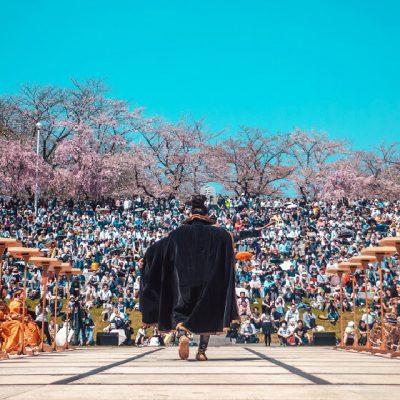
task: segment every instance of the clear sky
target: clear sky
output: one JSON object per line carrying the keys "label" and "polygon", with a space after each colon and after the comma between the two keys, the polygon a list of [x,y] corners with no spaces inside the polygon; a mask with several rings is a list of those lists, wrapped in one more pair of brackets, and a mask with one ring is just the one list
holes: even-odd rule
{"label": "clear sky", "polygon": [[286,131],[294,128],[325,130],[333,137],[350,139],[356,148],[368,148],[382,141],[400,140],[400,0],[342,0],[224,0],[166,0],[162,1],[110,0],[0,0],[0,94],[15,93],[21,83],[67,85],[70,78],[104,78],[112,90],[112,95],[145,107],[147,115],[161,114],[174,121],[185,114],[204,119],[209,128],[217,130],[227,128],[232,134],[239,125],[264,127],[272,133]]}

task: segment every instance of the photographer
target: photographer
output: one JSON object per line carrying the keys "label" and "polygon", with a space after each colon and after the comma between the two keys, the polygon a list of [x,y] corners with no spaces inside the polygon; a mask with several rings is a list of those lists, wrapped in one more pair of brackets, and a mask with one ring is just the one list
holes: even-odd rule
{"label": "photographer", "polygon": [[96,344],[94,342],[94,331],[95,325],[92,317],[89,312],[86,313],[85,324],[85,328],[87,340],[87,344],[92,346],[92,345]]}
{"label": "photographer", "polygon": [[74,341],[74,345],[77,346],[80,344],[80,334],[82,338],[82,345],[86,345],[86,327],[85,323],[86,319],[86,312],[80,299],[76,297],[73,302],[71,301],[72,305],[71,309],[72,327],[75,336]]}

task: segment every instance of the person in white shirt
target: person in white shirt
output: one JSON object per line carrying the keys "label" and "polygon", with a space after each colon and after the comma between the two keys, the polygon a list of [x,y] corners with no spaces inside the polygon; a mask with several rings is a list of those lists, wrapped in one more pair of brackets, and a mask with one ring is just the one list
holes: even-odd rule
{"label": "person in white shirt", "polygon": [[249,283],[250,289],[250,297],[253,298],[260,297],[261,295],[261,286],[262,286],[261,282],[258,277],[254,274],[253,273],[252,278]]}
{"label": "person in white shirt", "polygon": [[123,205],[125,211],[131,210],[130,209],[132,206],[132,201],[129,199],[125,199]]}
{"label": "person in white shirt", "polygon": [[296,307],[296,305],[292,304],[289,310],[286,312],[285,317],[286,322],[289,324],[292,322],[298,323],[297,322],[299,319],[299,313]]}
{"label": "person in white shirt", "polygon": [[87,285],[87,287],[84,293],[84,302],[85,306],[88,310],[94,306],[96,298],[96,291],[95,289],[90,282]]}
{"label": "person in white shirt", "polygon": [[136,336],[135,343],[138,347],[139,346],[143,345],[146,337],[147,332],[146,331],[146,327],[144,326],[142,326],[138,331]]}
{"label": "person in white shirt", "polygon": [[277,333],[280,343],[281,346],[287,346],[288,344],[288,339],[293,335],[293,331],[289,328],[286,322],[287,321],[283,321],[280,328],[279,328]]}
{"label": "person in white shirt", "polygon": [[101,291],[99,293],[98,300],[98,304],[101,305],[110,301],[112,297],[112,294],[107,284],[104,284]]}
{"label": "person in white shirt", "polygon": [[251,322],[252,321],[248,320],[242,324],[240,330],[240,334],[244,343],[255,343],[256,341],[256,330],[254,326]]}
{"label": "person in white shirt", "polygon": [[139,275],[133,285],[134,292],[134,296],[135,298],[139,296],[138,295],[140,290],[140,277]]}

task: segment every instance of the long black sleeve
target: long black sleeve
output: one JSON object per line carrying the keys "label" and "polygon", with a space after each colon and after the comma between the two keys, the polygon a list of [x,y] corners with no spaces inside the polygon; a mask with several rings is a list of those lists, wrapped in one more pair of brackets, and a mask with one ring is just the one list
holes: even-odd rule
{"label": "long black sleeve", "polygon": [[233,233],[233,239],[235,243],[241,240],[243,240],[249,238],[257,238],[261,236],[261,230],[257,230],[253,229],[251,230],[247,230],[236,232]]}

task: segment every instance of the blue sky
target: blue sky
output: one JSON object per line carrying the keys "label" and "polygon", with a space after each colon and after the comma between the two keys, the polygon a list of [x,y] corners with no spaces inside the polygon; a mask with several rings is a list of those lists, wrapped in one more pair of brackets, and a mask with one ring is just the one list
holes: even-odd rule
{"label": "blue sky", "polygon": [[195,1],[78,0],[58,1],[3,0],[0,4],[0,34],[2,60],[0,64],[0,94],[16,92],[21,83],[68,85],[70,78],[104,78],[112,90],[111,95],[128,100],[134,105],[144,106],[148,115],[162,114],[173,121],[186,114],[205,121],[211,130],[227,129],[233,134],[239,125],[264,127],[271,133],[287,131],[295,127],[327,131],[331,137],[349,139],[356,148],[369,148],[383,141],[396,141],[400,136],[400,25],[398,21],[400,1],[311,0]]}

